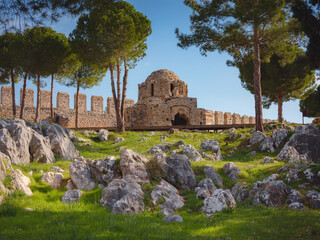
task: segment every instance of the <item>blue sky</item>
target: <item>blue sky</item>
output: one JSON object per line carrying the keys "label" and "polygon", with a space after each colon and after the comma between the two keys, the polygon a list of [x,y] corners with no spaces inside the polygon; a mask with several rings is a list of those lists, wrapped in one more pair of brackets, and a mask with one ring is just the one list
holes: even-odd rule
{"label": "blue sky", "polygon": [[[152,26],[152,33],[147,42],[148,48],[146,57],[137,64],[136,68],[129,71],[127,98],[137,100],[138,88],[138,84],[143,82],[152,72],[161,69],[167,69],[175,72],[180,78],[188,84],[189,96],[198,98],[198,107],[205,108],[210,110],[237,113],[244,115],[254,116],[254,96],[241,87],[241,82],[238,77],[238,69],[226,66],[226,61],[232,58],[226,54],[221,54],[217,52],[209,53],[207,57],[202,56],[197,48],[193,47],[186,50],[177,47],[177,39],[174,33],[176,27],[185,33],[189,32],[189,17],[192,11],[183,4],[183,0],[129,0],[128,2],[134,5],[137,10],[143,13],[151,20]],[[87,107],[90,111],[90,99],[92,95],[104,96],[104,105],[106,108],[106,98],[112,96],[110,84],[109,74],[107,74],[100,86],[80,91],[86,94],[88,102]],[[297,100],[284,104],[283,112],[285,120],[300,123],[302,119],[299,109],[299,101]],[[76,25],[76,19],[72,18],[63,18],[57,23],[51,25],[52,28],[67,35],[73,30]],[[70,95],[70,107],[73,108],[73,95],[77,90],[74,88],[69,88],[56,84],[54,91],[56,96],[56,92],[68,92]],[[263,109],[264,118],[277,119],[277,106],[273,105],[270,109]],[[31,82],[28,82],[28,88],[36,89]],[[20,82],[16,88],[23,87]],[[46,90],[51,89],[48,83]],[[305,119],[308,123],[312,120]]]}

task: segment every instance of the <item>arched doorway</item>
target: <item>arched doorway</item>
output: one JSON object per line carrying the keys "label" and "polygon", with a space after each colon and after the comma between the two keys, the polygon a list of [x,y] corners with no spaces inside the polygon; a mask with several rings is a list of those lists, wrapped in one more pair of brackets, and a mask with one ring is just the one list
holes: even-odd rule
{"label": "arched doorway", "polygon": [[188,125],[189,119],[188,121],[188,117],[185,114],[177,113],[174,118],[174,120],[172,120],[172,124],[173,126],[182,125]]}

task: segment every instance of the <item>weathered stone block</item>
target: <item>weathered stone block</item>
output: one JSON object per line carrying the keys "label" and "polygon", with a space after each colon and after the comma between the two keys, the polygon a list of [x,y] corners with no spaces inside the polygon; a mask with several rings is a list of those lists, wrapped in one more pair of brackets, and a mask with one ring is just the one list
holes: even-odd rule
{"label": "weathered stone block", "polygon": [[227,125],[231,125],[233,121],[232,120],[232,116],[230,112],[226,112],[225,114],[224,112],[224,124]]}
{"label": "weathered stone block", "polygon": [[215,125],[223,125],[224,123],[223,112],[217,111],[214,112],[215,120]]}
{"label": "weathered stone block", "polygon": [[92,96],[91,99],[91,110],[92,112],[103,113],[103,97],[101,96]]}
{"label": "weathered stone block", "polygon": [[[27,107],[34,107],[34,93],[33,89],[26,89],[25,96],[24,106]],[[23,93],[23,89],[20,89],[20,105],[22,105]]]}

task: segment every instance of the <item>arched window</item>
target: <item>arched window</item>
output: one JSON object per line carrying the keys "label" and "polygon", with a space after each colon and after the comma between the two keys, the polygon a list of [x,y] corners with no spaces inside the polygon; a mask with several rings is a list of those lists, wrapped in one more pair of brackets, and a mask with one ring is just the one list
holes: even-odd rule
{"label": "arched window", "polygon": [[151,87],[151,96],[154,96],[154,84],[152,82]]}

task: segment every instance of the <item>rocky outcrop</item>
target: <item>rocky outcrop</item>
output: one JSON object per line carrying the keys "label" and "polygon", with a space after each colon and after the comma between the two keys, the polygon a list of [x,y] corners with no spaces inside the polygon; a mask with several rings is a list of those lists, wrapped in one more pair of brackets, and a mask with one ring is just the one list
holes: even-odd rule
{"label": "rocky outcrop", "polygon": [[274,163],[275,161],[275,160],[269,157],[264,157],[261,163],[264,164],[270,163]]}
{"label": "rocky outcrop", "polygon": [[191,161],[201,161],[203,160],[200,153],[197,151],[195,149],[193,145],[185,145],[187,146],[182,146],[183,152],[186,156],[188,156]]}
{"label": "rocky outcrop", "polygon": [[289,140],[279,154],[277,158],[281,161],[298,162],[300,161],[305,162],[316,162],[316,163],[320,161],[320,130],[314,126],[310,125],[305,125],[299,126],[295,129],[295,134],[292,135]]}
{"label": "rocky outcrop", "polygon": [[105,129],[100,129],[98,133],[98,136],[99,140],[103,142],[108,140],[109,135],[109,131]]}
{"label": "rocky outcrop", "polygon": [[212,196],[205,199],[204,202],[204,206],[200,209],[204,212],[208,214],[222,211],[222,209],[229,207],[235,208],[236,207],[236,203],[230,191],[231,190],[217,189],[212,195]]}
{"label": "rocky outcrop", "polygon": [[235,200],[239,202],[243,202],[248,198],[249,194],[249,189],[247,184],[245,183],[247,182],[237,182],[232,189],[231,192]]}
{"label": "rocky outcrop", "polygon": [[161,180],[160,185],[155,186],[152,192],[151,193],[152,200],[154,205],[158,205],[162,210],[163,215],[168,215],[173,213],[178,209],[184,206],[184,199],[177,193],[179,193],[177,189],[173,186],[164,180]]}
{"label": "rocky outcrop", "polygon": [[146,169],[144,165],[148,160],[144,157],[133,151],[129,149],[122,152],[121,152],[120,156],[121,160],[120,161],[120,170],[121,168],[123,178],[131,177],[135,179],[137,183],[149,183],[149,178]]}
{"label": "rocky outcrop", "polygon": [[177,154],[173,154],[162,162],[160,162],[161,167],[165,174],[167,179],[174,185],[177,186],[182,186],[180,187],[186,190],[190,190],[193,189],[196,185],[196,179],[193,171],[191,168],[191,164],[187,157],[188,156]]}
{"label": "rocky outcrop", "polygon": [[55,173],[53,172],[47,172],[43,174],[41,180],[46,183],[51,185],[54,179]]}
{"label": "rocky outcrop", "polygon": [[50,163],[55,160],[53,152],[52,152],[49,140],[32,129],[26,126],[25,121],[16,119],[7,124],[4,128],[0,129],[0,151],[9,156],[11,163],[18,165],[23,165],[32,162]]}
{"label": "rocky outcrop", "polygon": [[115,214],[130,214],[139,213],[144,211],[143,192],[139,184],[138,184],[132,179],[114,179],[107,187],[103,189],[102,193],[102,197],[99,203],[104,207],[111,208],[111,212]]}
{"label": "rocky outcrop", "polygon": [[250,138],[249,143],[250,145],[254,145],[262,142],[267,138],[265,134],[259,131],[256,131]]}
{"label": "rocky outcrop", "polygon": [[163,218],[163,222],[164,221],[168,223],[177,222],[181,223],[183,222],[183,218],[179,215],[169,215],[171,216],[167,216]]}
{"label": "rocky outcrop", "polygon": [[152,147],[149,151],[150,154],[155,154],[163,152],[167,152],[171,149],[172,145],[169,143],[163,143]]}
{"label": "rocky outcrop", "polygon": [[76,158],[69,166],[69,171],[70,177],[77,189],[84,190],[92,190],[96,185],[93,178],[91,169],[88,163],[88,160],[81,158]]}
{"label": "rocky outcrop", "polygon": [[222,157],[220,147],[218,141],[213,139],[209,139],[202,142],[201,143],[199,152],[204,151],[210,151],[212,152],[214,157],[213,159],[216,160],[222,160]]}
{"label": "rocky outcrop", "polygon": [[50,139],[51,149],[54,153],[59,154],[60,158],[64,160],[73,160],[78,157],[79,153],[74,146],[68,134],[65,130],[65,129],[60,126],[55,124],[55,125],[46,124],[44,127],[44,135],[48,137]]}
{"label": "rocky outcrop", "polygon": [[285,203],[288,196],[290,192],[290,188],[282,181],[280,179],[280,181],[258,182],[254,183],[254,184],[248,196],[253,198],[253,204],[257,205],[261,204],[270,207],[279,207],[283,205]]}
{"label": "rocky outcrop", "polygon": [[214,170],[212,166],[209,165],[204,168],[204,172],[207,178],[210,178],[213,182],[214,183],[219,187],[222,188],[223,186],[223,180],[219,174]]}
{"label": "rocky outcrop", "polygon": [[205,199],[211,196],[216,189],[217,189],[210,178],[205,178],[198,183],[198,187],[195,188],[196,198],[199,199]]}
{"label": "rocky outcrop", "polygon": [[51,188],[57,188],[55,189],[61,188],[63,183],[63,179],[64,177],[62,173],[56,173],[53,180],[51,184]]}
{"label": "rocky outcrop", "polygon": [[241,171],[240,170],[233,162],[230,162],[226,164],[223,167],[223,169],[226,175],[228,175],[228,177],[232,180],[236,180],[240,177],[237,176],[239,175]]}

